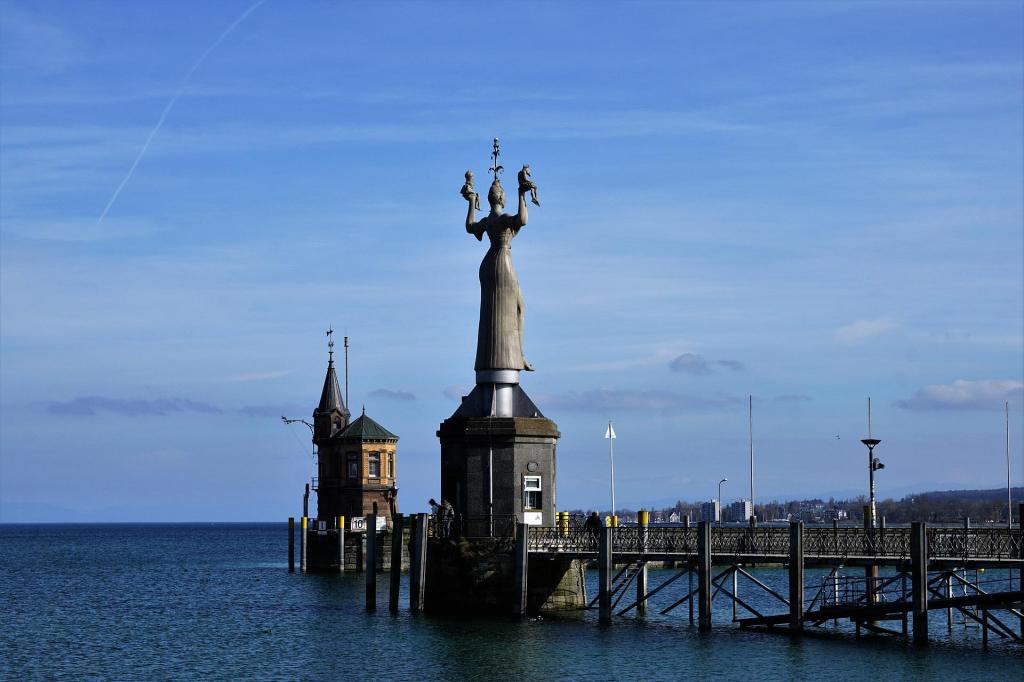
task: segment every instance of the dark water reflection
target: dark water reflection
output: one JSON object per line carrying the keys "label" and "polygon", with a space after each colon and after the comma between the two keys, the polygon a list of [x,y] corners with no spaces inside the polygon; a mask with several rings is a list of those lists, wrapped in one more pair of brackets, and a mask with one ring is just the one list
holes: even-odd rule
{"label": "dark water reflection", "polygon": [[[539,620],[462,620],[387,613],[387,575],[378,580],[380,611],[368,615],[362,608],[364,576],[303,576],[286,572],[286,534],[283,524],[139,525],[0,526],[0,678],[7,679],[526,679],[561,677],[582,680],[641,679],[775,679],[1024,680],[1024,660],[1019,647],[1002,645],[987,654],[980,651],[978,632],[958,626],[954,640],[946,643],[945,613],[933,614],[932,631],[937,642],[926,650],[916,650],[897,639],[863,638],[825,628],[830,637],[798,638],[741,631],[731,624],[731,609],[716,599],[715,632],[703,636],[688,625],[685,606],[664,617],[656,611],[679,597],[685,581],[657,596],[648,618],[622,618],[609,628],[597,625],[595,613]],[[741,583],[741,596],[758,608],[779,611],[770,598]],[[783,592],[787,578],[781,569],[758,569],[757,577]],[[672,573],[651,571],[652,587]]]}

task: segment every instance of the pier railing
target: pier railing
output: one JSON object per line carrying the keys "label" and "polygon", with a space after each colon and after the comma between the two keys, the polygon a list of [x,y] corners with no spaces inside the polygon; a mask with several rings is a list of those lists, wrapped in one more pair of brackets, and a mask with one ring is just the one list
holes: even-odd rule
{"label": "pier railing", "polygon": [[[907,528],[862,529],[858,528],[805,528],[803,534],[803,555],[809,558],[909,560],[911,553],[911,530]],[[1021,561],[1024,557],[1022,530],[987,528],[982,529],[927,528],[928,555],[934,559],[951,560]],[[614,554],[659,556],[667,558],[694,556],[697,550],[697,529],[693,527],[652,527],[631,526],[612,528],[612,550]],[[789,554],[790,532],[788,528],[760,527],[756,528],[711,528],[711,555],[769,561],[785,559]],[[576,528],[530,527],[527,551],[542,553],[596,554],[598,550],[598,533]]]}

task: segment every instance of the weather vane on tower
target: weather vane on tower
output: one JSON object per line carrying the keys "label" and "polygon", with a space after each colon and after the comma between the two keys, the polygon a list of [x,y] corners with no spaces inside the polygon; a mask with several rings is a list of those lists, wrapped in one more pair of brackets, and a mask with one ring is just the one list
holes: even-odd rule
{"label": "weather vane on tower", "polygon": [[333,327],[328,327],[330,328],[326,331],[326,335],[328,339],[329,357],[329,361],[333,364],[333,349],[334,345],[333,336]]}

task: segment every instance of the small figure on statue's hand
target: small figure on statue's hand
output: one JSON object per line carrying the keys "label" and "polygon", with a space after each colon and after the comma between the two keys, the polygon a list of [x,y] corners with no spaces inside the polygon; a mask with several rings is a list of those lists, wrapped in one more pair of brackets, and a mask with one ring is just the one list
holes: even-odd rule
{"label": "small figure on statue's hand", "polygon": [[531,172],[529,165],[528,164],[523,166],[522,170],[518,173],[519,191],[520,193],[524,193],[528,190],[530,192],[532,204],[533,203],[538,206],[540,205],[537,194],[537,185],[530,180]]}
{"label": "small figure on statue's hand", "polygon": [[467,170],[465,174],[465,183],[460,190],[460,194],[469,202],[474,210],[480,210],[479,198],[479,194],[474,191],[474,185],[473,174],[471,171]]}

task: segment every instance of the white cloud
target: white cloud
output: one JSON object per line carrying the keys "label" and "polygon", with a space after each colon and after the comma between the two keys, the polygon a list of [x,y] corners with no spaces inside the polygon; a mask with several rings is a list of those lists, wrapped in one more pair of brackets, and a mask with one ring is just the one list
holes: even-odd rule
{"label": "white cloud", "polygon": [[834,336],[840,343],[851,344],[858,343],[872,337],[885,333],[894,329],[898,326],[894,321],[887,317],[881,317],[876,319],[866,320],[858,320],[850,324],[839,327],[832,332]]}
{"label": "white cloud", "polygon": [[959,379],[949,384],[928,385],[918,390],[908,399],[898,401],[897,406],[913,410],[972,410],[995,409],[1002,406],[1005,401],[1018,402],[1024,394],[1024,382],[1017,380],[979,380],[975,381]]}

